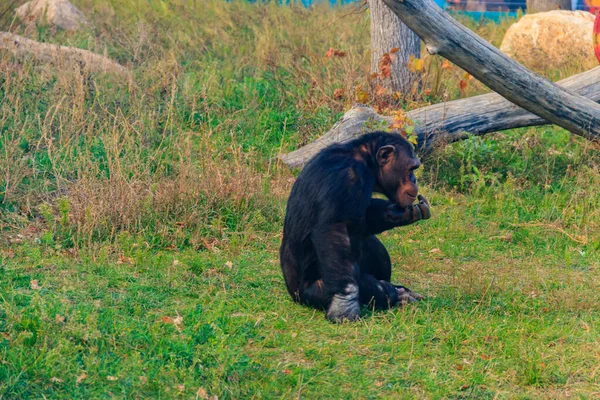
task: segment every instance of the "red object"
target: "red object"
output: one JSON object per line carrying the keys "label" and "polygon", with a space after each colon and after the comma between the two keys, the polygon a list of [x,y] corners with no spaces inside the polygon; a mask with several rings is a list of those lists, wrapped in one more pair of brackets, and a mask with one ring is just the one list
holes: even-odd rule
{"label": "red object", "polygon": [[596,12],[596,17],[593,30],[593,39],[595,55],[600,63],[600,12]]}

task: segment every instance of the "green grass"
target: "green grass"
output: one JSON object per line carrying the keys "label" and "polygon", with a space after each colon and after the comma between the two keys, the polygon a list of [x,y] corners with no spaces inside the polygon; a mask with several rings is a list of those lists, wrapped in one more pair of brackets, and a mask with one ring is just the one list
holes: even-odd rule
{"label": "green grass", "polygon": [[[277,232],[267,234],[238,249],[225,246],[219,251],[153,251],[144,244],[134,242],[118,251],[75,252],[41,245],[21,244],[4,251],[0,284],[1,341],[0,387],[7,398],[38,397],[192,397],[200,387],[220,398],[272,397],[308,397],[495,398],[564,398],[576,393],[591,396],[600,389],[597,375],[600,314],[598,249],[576,243],[555,230],[525,227],[500,228],[509,221],[481,210],[495,208],[494,200],[472,197],[464,198],[433,194],[435,219],[417,226],[383,235],[395,264],[394,279],[426,294],[428,299],[415,306],[375,313],[365,310],[362,322],[339,326],[328,323],[322,313],[291,303],[279,273]],[[180,326],[161,320],[182,316]],[[75,382],[82,373],[87,377],[79,383]],[[35,279],[40,289],[30,288]]]}
{"label": "green grass", "polygon": [[[298,147],[326,131],[355,99],[356,86],[368,87],[368,15],[350,8],[312,10],[216,0],[189,2],[80,0],[75,2],[95,24],[87,31],[69,34],[44,25],[31,30],[15,20],[10,31],[36,39],[105,52],[132,70],[131,81],[55,67],[0,54],[0,398],[374,398],[524,399],[596,398],[600,392],[600,154],[598,147],[553,126],[515,130],[456,143],[428,157],[418,178],[433,207],[431,220],[381,235],[394,263],[393,279],[427,296],[418,304],[383,312],[363,311],[363,319],[355,324],[332,325],[319,312],[293,303],[285,289],[277,258],[286,199],[295,175],[273,159],[278,154]],[[440,72],[440,59],[427,57],[422,86],[437,89],[406,104],[376,97],[370,88],[371,104],[381,108],[411,108],[459,96],[458,83],[464,73],[456,68]],[[464,22],[497,46],[510,20],[498,25]],[[331,46],[347,52],[347,57],[333,60],[323,57]],[[471,82],[468,95],[485,91],[482,85]],[[549,76],[560,78],[573,71],[551,71]],[[343,89],[342,99],[334,95],[334,89]]]}

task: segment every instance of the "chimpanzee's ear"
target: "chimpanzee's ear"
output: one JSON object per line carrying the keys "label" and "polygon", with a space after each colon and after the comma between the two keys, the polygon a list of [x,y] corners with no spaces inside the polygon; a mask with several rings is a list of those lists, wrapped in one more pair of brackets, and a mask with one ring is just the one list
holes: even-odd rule
{"label": "chimpanzee's ear", "polygon": [[378,149],[376,156],[377,161],[380,166],[383,166],[394,159],[395,155],[395,146],[391,145],[384,145]]}

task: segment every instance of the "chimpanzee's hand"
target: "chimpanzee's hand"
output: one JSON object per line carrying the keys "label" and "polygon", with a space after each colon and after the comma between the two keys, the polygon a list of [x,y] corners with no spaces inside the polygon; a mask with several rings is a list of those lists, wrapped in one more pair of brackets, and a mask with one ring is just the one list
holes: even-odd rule
{"label": "chimpanzee's hand", "polygon": [[430,206],[428,201],[425,196],[421,195],[418,195],[418,196],[419,203],[418,203],[412,207],[418,207],[421,212],[422,218],[420,219],[430,219],[431,217]]}
{"label": "chimpanzee's hand", "polygon": [[395,204],[389,205],[386,211],[386,219],[401,226],[411,224],[420,220],[432,218],[428,201],[423,195],[418,195],[419,203],[415,204],[406,208],[402,208]]}

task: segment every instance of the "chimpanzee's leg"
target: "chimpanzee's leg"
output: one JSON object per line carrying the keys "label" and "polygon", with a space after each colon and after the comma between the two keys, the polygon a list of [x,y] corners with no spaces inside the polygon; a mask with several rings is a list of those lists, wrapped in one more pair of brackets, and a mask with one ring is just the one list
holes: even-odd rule
{"label": "chimpanzee's leg", "polygon": [[373,275],[365,273],[361,275],[359,285],[360,302],[371,308],[380,309],[387,309],[395,306],[400,300],[398,292],[395,286],[388,281],[376,279]]}
{"label": "chimpanzee's leg", "polygon": [[422,299],[423,297],[403,286],[391,284],[391,261],[388,253],[383,244],[374,235],[370,235],[364,238],[360,261],[361,270],[360,293],[361,303],[370,305],[377,309],[384,309],[394,306],[399,303],[404,303],[416,301]]}
{"label": "chimpanzee's leg", "polygon": [[327,309],[330,303],[330,299],[325,289],[322,279],[318,279],[318,280],[310,282],[306,282],[300,292],[299,299],[301,303],[320,309]]}
{"label": "chimpanzee's leg", "polygon": [[392,270],[390,257],[385,247],[375,235],[369,235],[364,238],[359,264],[360,264],[362,273],[367,273],[373,276],[378,280],[384,280],[390,282]]}
{"label": "chimpanzee's leg", "polygon": [[338,223],[317,228],[311,232],[311,240],[318,260],[320,276],[323,283],[323,289],[328,299],[331,299],[327,307],[327,318],[334,322],[340,322],[344,320],[355,320],[360,317],[359,280],[359,267],[355,255],[352,250],[346,223]]}

